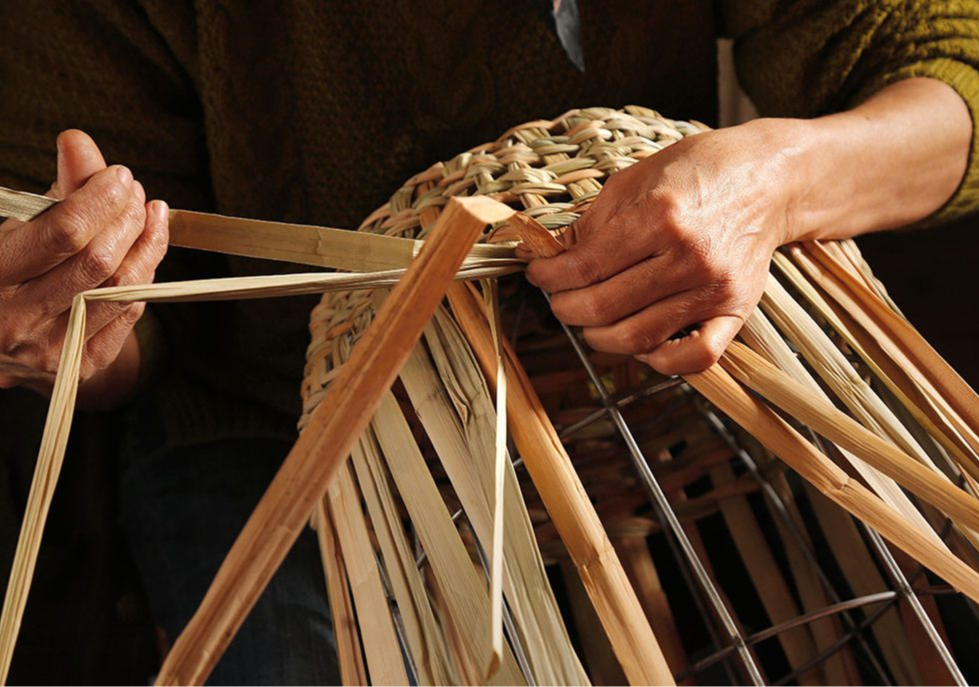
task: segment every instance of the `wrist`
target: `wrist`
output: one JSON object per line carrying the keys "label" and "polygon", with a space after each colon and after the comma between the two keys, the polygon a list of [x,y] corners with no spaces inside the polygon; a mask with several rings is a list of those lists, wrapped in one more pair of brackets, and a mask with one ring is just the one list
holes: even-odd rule
{"label": "wrist", "polygon": [[762,195],[768,209],[768,227],[772,235],[773,248],[809,238],[813,230],[813,218],[807,210],[811,191],[818,182],[816,178],[818,163],[819,148],[818,143],[819,133],[812,120],[780,118],[763,118],[747,123],[755,140],[755,150],[760,152],[764,171],[761,181],[763,185]]}

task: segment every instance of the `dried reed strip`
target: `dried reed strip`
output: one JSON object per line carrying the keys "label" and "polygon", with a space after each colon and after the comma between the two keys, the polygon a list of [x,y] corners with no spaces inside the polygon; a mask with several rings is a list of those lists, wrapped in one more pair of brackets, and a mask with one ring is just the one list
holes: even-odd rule
{"label": "dried reed strip", "polygon": [[[440,307],[424,333],[428,354],[420,347],[415,348],[401,372],[401,378],[413,406],[435,449],[478,540],[488,542],[492,529],[491,501],[493,478],[493,455],[496,447],[495,412],[481,371],[462,333],[448,312]],[[536,680],[542,684],[587,684],[588,678],[577,658],[550,587],[515,471],[506,460],[504,483],[507,526],[504,530],[504,591]]]}
{"label": "dried reed strip", "polygon": [[742,344],[735,342],[728,349],[722,361],[724,367],[740,381],[818,433],[851,452],[894,479],[902,486],[938,508],[966,526],[974,529],[979,527],[979,501],[953,485],[946,478],[923,466],[898,448],[868,430],[827,401],[813,396],[810,389],[790,377]]}
{"label": "dried reed strip", "polygon": [[[781,498],[788,514],[805,541],[798,541],[778,516],[774,519],[783,542],[803,605],[807,613],[828,606],[830,600],[823,588],[823,583],[813,565],[803,554],[802,547],[812,547],[792,492],[782,471],[778,469],[768,479]],[[840,564],[852,588],[856,589],[862,580],[856,578],[871,576],[870,587],[875,591],[884,591],[886,587],[876,568],[863,540],[847,515],[833,506],[819,510],[813,506],[826,538],[835,552],[849,551],[848,559]],[[825,397],[825,393],[761,310],[757,307],[748,318],[740,333],[741,339],[770,362],[811,388],[812,392]],[[857,684],[861,679],[848,646],[828,658],[824,664],[829,684]],[[827,618],[810,624],[819,651],[834,645],[841,635],[838,618]],[[909,675],[902,668],[904,656],[888,654],[892,644],[876,623],[873,628],[878,637],[878,644],[885,648],[885,659],[897,666],[895,674]],[[903,640],[896,613],[890,612],[891,622],[886,624],[888,632],[896,632]],[[811,501],[817,497],[821,503],[829,504],[818,491],[805,482]],[[857,461],[868,470],[874,470],[851,454],[840,451],[849,462]],[[859,558],[865,567],[852,568],[844,563]],[[830,518],[826,510],[836,517]]]}
{"label": "dried reed strip", "polygon": [[505,647],[498,666],[492,666],[492,637],[487,631],[490,625],[490,596],[482,575],[474,565],[411,432],[408,422],[393,395],[387,392],[382,399],[371,425],[425,552],[429,563],[443,593],[447,611],[459,632],[461,646],[478,672],[464,677],[468,684],[483,683],[505,685],[516,685],[525,683],[509,647]]}
{"label": "dried reed strip", "polygon": [[[961,468],[975,478],[979,478],[979,453],[976,448],[977,439],[970,440],[963,434],[971,434],[944,399],[924,376],[915,371],[916,367],[900,346],[896,345],[874,319],[860,314],[862,307],[842,286],[813,261],[805,251],[796,246],[789,249],[795,263],[777,252],[775,263],[793,284],[868,365],[874,373],[941,445],[953,455]],[[804,270],[808,278],[804,277],[797,264]],[[817,291],[813,284],[817,285],[823,292]]]}
{"label": "dried reed strip", "polygon": [[[612,647],[607,635],[601,631],[580,632],[579,639],[590,676],[594,685],[607,685],[618,686],[627,684],[626,677]],[[576,627],[581,628],[598,628],[601,622],[584,587],[580,576],[572,561],[562,556],[557,563],[567,598],[568,609]]]}
{"label": "dried reed strip", "polygon": [[[834,558],[855,597],[865,596],[890,590],[851,515],[809,482],[805,482],[804,486],[808,500],[818,520]],[[916,685],[923,684],[898,608],[892,605],[870,626],[870,630],[897,684],[902,685]]]}
{"label": "dried reed strip", "polygon": [[[405,268],[420,251],[424,241],[323,227],[250,219],[174,209],[169,212],[170,245],[180,247],[358,272],[369,272]],[[12,217],[28,222],[60,201],[49,197],[0,187],[0,217]],[[470,249],[470,259],[512,258],[512,248],[477,243]]]}
{"label": "dried reed strip", "polygon": [[[853,368],[842,353],[802,307],[792,299],[777,279],[769,275],[761,307],[787,339],[792,342],[828,387],[868,429],[877,433],[880,437],[898,441],[901,448],[929,466],[934,466],[903,426],[895,427],[899,423]],[[892,479],[851,452],[845,450],[841,453],[879,496],[940,543],[940,539],[927,520]],[[830,403],[830,398],[800,363],[792,367],[792,377],[821,399]],[[771,333],[765,327],[766,321],[758,317],[749,326],[757,338]],[[769,350],[778,347],[777,334],[766,344]]]}
{"label": "dried reed strip", "polygon": [[[671,671],[676,675],[687,670],[688,661],[669,601],[660,581],[659,575],[648,544],[646,536],[618,536],[612,535],[612,542],[630,581],[638,596],[655,635],[659,641]],[[692,676],[680,684],[693,684]]]}
{"label": "dried reed strip", "polygon": [[752,396],[721,366],[716,365],[703,372],[685,376],[686,380],[726,414],[752,434],[804,478],[832,500],[879,532],[886,539],[928,567],[954,587],[975,600],[979,595],[979,575],[949,552],[935,545],[933,541],[907,522],[901,515],[844,472],[818,451],[787,423],[761,402]]}
{"label": "dried reed strip", "polygon": [[395,600],[405,628],[407,645],[420,685],[436,685],[457,684],[461,681],[458,672],[454,671],[444,638],[438,624],[411,546],[405,534],[401,515],[388,481],[389,476],[383,462],[373,429],[369,427],[353,450],[351,460],[368,509]]}
{"label": "dried reed strip", "polygon": [[346,572],[336,541],[336,532],[323,500],[318,503],[313,519],[324,568],[330,609],[332,618],[342,684],[348,687],[355,685],[367,685],[367,674],[363,659],[359,630],[351,600]]}
{"label": "dried reed strip", "polygon": [[392,292],[366,332],[285,461],[224,562],[199,609],[173,647],[158,677],[159,684],[202,684],[286,554],[370,418],[441,299],[447,284],[452,280],[479,232],[488,224],[505,219],[513,211],[486,198],[450,199],[427,245]]}
{"label": "dried reed strip", "polygon": [[[853,366],[800,304],[795,301],[775,278],[771,276],[760,306],[772,316],[781,331],[806,358],[827,385],[865,427],[891,442],[944,479],[951,481],[917,440],[906,425],[857,373]],[[976,546],[979,542],[979,533],[960,526],[945,545],[952,547],[963,560],[968,560],[976,567]],[[941,529],[942,515],[926,507],[920,521],[931,521],[930,531]],[[905,498],[910,515],[918,515],[918,510]]]}
{"label": "dried reed strip", "polygon": [[[773,626],[794,619],[801,613],[786,583],[778,564],[747,500],[743,495],[721,500],[719,504],[721,515],[727,525],[732,540],[745,566],[764,609]],[[810,630],[806,625],[778,634],[778,640],[792,669],[798,669],[816,656],[816,649]],[[715,488],[734,483],[735,476],[729,462],[712,468],[708,473]],[[798,679],[801,685],[812,685],[825,684],[826,680],[821,668],[817,666],[801,674]]]}
{"label": "dried reed strip", "polygon": [[65,342],[53,391],[38,457],[6,591],[0,626],[0,684],[5,684],[8,674],[31,584],[45,524],[63,462],[72,420],[77,392],[84,341],[86,310],[84,294],[74,298],[68,322]]}
{"label": "dried reed strip", "polygon": [[970,437],[974,447],[979,448],[979,439],[974,434],[979,431],[979,398],[971,388],[926,341],[909,322],[897,313],[876,293],[869,288],[866,282],[835,258],[820,241],[805,244],[804,250],[838,279],[853,295],[863,307],[856,313],[866,313],[879,321],[883,329],[903,348],[919,370],[938,391],[941,398],[946,399],[956,415],[962,418],[971,430]]}
{"label": "dried reed strip", "polygon": [[[551,423],[526,375],[509,346],[504,342],[511,433],[534,483],[578,570],[627,677],[632,684],[674,684],[673,677],[631,585]],[[473,349],[491,388],[495,386],[496,372],[491,334],[477,297],[465,285],[456,285],[447,292],[455,314]]]}
{"label": "dried reed strip", "polygon": [[500,342],[502,335],[497,287],[495,282],[486,280],[481,282],[484,294],[487,315],[495,346],[495,356],[497,361],[496,416],[493,479],[493,526],[490,559],[490,584],[492,655],[489,674],[496,673],[503,651],[502,611],[503,601],[503,540],[505,504],[504,482],[508,463],[506,417],[506,380]]}
{"label": "dried reed strip", "polygon": [[370,679],[373,684],[388,685],[408,685],[408,679],[400,646],[361,506],[361,502],[348,465],[340,468],[329,488],[326,496],[355,606],[360,630],[370,640],[363,643]]}
{"label": "dried reed strip", "polygon": [[795,301],[775,278],[770,275],[761,305],[782,332],[796,347],[828,386],[862,424],[882,437],[890,439],[894,444],[926,466],[938,472],[938,467],[905,426],[859,375],[843,354],[799,303]]}
{"label": "dried reed strip", "polygon": [[[46,517],[58,478],[72,418],[75,388],[69,392],[65,384],[77,386],[77,372],[71,373],[72,366],[80,365],[81,349],[66,348],[73,335],[69,333],[62,356],[70,354],[70,366],[63,360],[59,367],[66,381],[62,383],[56,378],[46,426],[35,469],[35,482],[38,486],[32,488],[11,571],[0,626],[0,683],[5,682],[4,671],[8,670],[30,587],[30,581],[40,544]],[[96,289],[79,295],[86,301],[144,302],[175,302],[253,298],[267,298],[320,293],[328,291],[375,288],[395,285],[407,270],[399,269],[380,273],[358,274],[294,274],[270,277],[231,278]],[[515,261],[501,261],[493,258],[473,262],[459,270],[455,278],[462,280],[486,278],[516,272]],[[71,326],[84,328],[84,322],[76,318],[68,321]],[[81,331],[72,330],[74,336],[81,337]],[[70,374],[76,375],[73,382]]]}

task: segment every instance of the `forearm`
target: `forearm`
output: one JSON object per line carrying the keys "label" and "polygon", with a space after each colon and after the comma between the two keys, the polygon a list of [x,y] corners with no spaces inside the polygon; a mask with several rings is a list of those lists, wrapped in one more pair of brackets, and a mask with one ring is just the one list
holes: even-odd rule
{"label": "forearm", "polygon": [[935,79],[917,78],[893,83],[850,111],[816,119],[786,121],[776,136],[781,136],[788,197],[786,205],[785,241],[842,238],[904,226],[928,217],[943,206],[957,190],[966,169],[972,136],[972,121],[965,103],[952,88]]}

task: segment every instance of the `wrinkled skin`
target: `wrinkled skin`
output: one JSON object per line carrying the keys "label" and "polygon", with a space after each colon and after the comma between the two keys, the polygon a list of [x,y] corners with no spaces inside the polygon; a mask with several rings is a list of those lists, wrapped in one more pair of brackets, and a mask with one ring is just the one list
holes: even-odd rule
{"label": "wrinkled skin", "polygon": [[[100,287],[150,283],[168,244],[168,208],[160,200],[147,204],[143,187],[124,166],[108,167],[93,140],[80,131],[67,131],[58,138],[58,177],[48,194],[63,201],[29,223],[9,219],[0,226],[0,360],[29,370],[35,375],[29,385],[42,393],[49,393],[59,363],[72,301],[78,292]],[[144,310],[143,304],[89,303],[87,313],[86,340],[81,371],[82,390],[90,381],[104,401],[126,393],[138,377],[138,351],[132,329]],[[18,376],[0,373],[0,389],[21,384]]]}
{"label": "wrinkled skin", "polygon": [[530,259],[526,278],[551,294],[554,314],[565,323],[583,327],[586,340],[597,350],[634,355],[666,375],[702,371],[717,361],[762,296],[773,251],[783,244],[801,240],[845,238],[904,226],[930,216],[950,200],[965,175],[972,141],[972,119],[963,99],[949,85],[930,78],[913,78],[891,84],[850,110],[810,120],[762,119],[730,128],[690,136],[610,177],[589,211],[562,238],[569,248],[557,257]]}
{"label": "wrinkled skin", "polygon": [[609,178],[594,204],[563,238],[570,248],[558,257],[532,261],[526,278],[551,294],[554,314],[565,323],[583,327],[586,341],[597,350],[638,356],[667,375],[702,370],[716,361],[761,297],[773,251],[784,241],[786,208],[774,191],[784,164],[778,152],[760,157],[758,152],[772,145],[762,127],[747,126],[708,132],[685,139]]}

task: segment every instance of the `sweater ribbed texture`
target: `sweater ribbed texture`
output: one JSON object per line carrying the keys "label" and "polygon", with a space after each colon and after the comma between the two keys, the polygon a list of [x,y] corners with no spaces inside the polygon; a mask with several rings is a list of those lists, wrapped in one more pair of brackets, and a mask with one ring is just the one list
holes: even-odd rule
{"label": "sweater ribbed texture", "polygon": [[[129,165],[151,194],[177,207],[268,219],[353,228],[416,171],[494,137],[517,122],[557,115],[575,106],[645,104],[673,117],[716,122],[716,35],[734,35],[740,79],[765,115],[811,116],[843,107],[896,79],[923,74],[948,81],[979,113],[979,27],[975,2],[765,1],[579,0],[586,73],[577,71],[530,2],[364,0],[348,4],[326,0],[256,1],[98,0],[71,2],[0,3],[0,26],[9,27],[0,41],[0,184],[28,190],[45,190],[55,174],[54,139],[63,128],[78,127],[92,133],[110,162]],[[141,325],[141,343],[159,367],[143,386],[143,400],[159,407],[170,443],[206,441],[223,436],[292,436],[299,411],[298,391],[308,337],[307,316],[314,298],[230,303],[151,306],[153,322]],[[157,274],[159,280],[279,273],[295,266],[173,249]],[[966,181],[940,217],[952,218],[979,205],[979,168],[973,155]]]}

